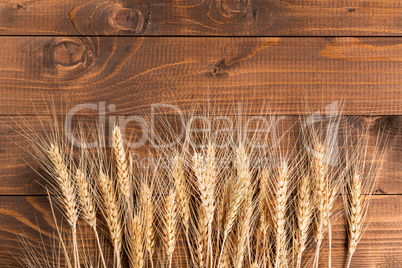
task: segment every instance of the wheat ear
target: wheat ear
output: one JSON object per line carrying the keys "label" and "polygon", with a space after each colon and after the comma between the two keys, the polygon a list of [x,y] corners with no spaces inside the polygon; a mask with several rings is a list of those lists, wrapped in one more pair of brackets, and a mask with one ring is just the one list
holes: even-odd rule
{"label": "wheat ear", "polygon": [[[262,267],[266,267],[265,266],[268,260],[266,258],[270,255],[267,252],[268,234],[270,226],[269,222],[268,213],[269,209],[268,205],[269,191],[269,172],[267,169],[263,169],[259,175],[260,191],[258,197],[258,207],[259,221],[258,225],[256,247],[255,254],[257,263],[261,263]],[[262,250],[259,248],[262,243]]]}
{"label": "wheat ear", "polygon": [[[319,263],[319,258],[320,248],[322,244],[326,230],[329,229],[329,245],[331,242],[331,235],[330,218],[331,210],[335,200],[336,194],[339,192],[338,185],[329,185],[329,178],[328,169],[324,161],[324,148],[320,143],[317,147],[318,156],[314,158],[313,165],[313,183],[314,187],[313,192],[313,198],[316,205],[315,226],[314,236],[316,241],[316,251],[315,253],[313,267],[318,267]],[[329,260],[329,266],[331,266],[331,245],[330,244]]]}
{"label": "wheat ear", "polygon": [[207,232],[207,226],[206,217],[204,217],[205,212],[203,206],[199,206],[198,211],[198,224],[196,242],[196,251],[198,267],[200,268],[204,268],[206,267],[207,257],[207,245],[208,241]]}
{"label": "wheat ear", "polygon": [[328,197],[329,188],[327,178],[327,167],[324,161],[324,149],[322,145],[318,144],[317,147],[317,155],[314,159],[312,164],[313,178],[313,186],[314,184],[313,195],[315,204],[317,210],[315,218],[315,228],[314,235],[316,242],[316,250],[315,254],[313,267],[318,267],[319,255],[320,249],[324,236],[327,223]]}
{"label": "wheat ear", "polygon": [[251,184],[249,187],[248,185],[246,196],[243,204],[242,211],[242,217],[240,217],[237,231],[237,235],[235,255],[233,260],[235,268],[240,268],[244,267],[244,258],[247,250],[250,250],[250,244],[251,227],[252,219],[254,208],[252,198],[253,192]]}
{"label": "wheat ear", "polygon": [[313,207],[310,184],[310,179],[307,175],[303,175],[301,179],[298,190],[297,197],[297,206],[295,211],[296,225],[295,250],[297,254],[297,268],[300,268],[301,266],[302,255],[306,248],[306,245],[309,234],[310,228],[310,224],[312,219]]}
{"label": "wheat ear", "polygon": [[62,196],[62,203],[64,206],[67,220],[72,230],[73,239],[74,255],[74,266],[78,268],[80,265],[78,248],[77,239],[77,230],[76,225],[78,218],[78,207],[77,205],[73,182],[69,174],[68,169],[57,145],[51,144],[48,153],[50,159],[53,164],[54,168],[56,172],[57,176],[55,177]]}
{"label": "wheat ear", "polygon": [[179,209],[180,214],[182,223],[186,231],[189,227],[190,213],[189,201],[190,203],[190,196],[187,189],[186,177],[185,177],[183,161],[179,156],[175,156],[173,160],[172,176],[173,176],[174,183],[177,194],[177,202]]}
{"label": "wheat ear", "polygon": [[286,162],[282,162],[279,167],[276,183],[274,186],[275,188],[274,211],[272,216],[273,220],[276,238],[276,255],[275,266],[276,268],[283,267],[288,267],[287,258],[287,245],[286,217],[289,185],[289,168]]}
{"label": "wheat ear", "polygon": [[144,225],[145,245],[152,268],[153,266],[153,256],[155,248],[155,230],[154,226],[155,210],[154,203],[152,202],[153,198],[151,190],[148,185],[144,183],[141,187],[140,194],[140,206],[143,213],[144,219]]}
{"label": "wheat ear", "polygon": [[143,215],[141,215],[142,211],[138,211],[136,215],[134,215],[132,219],[129,222],[130,245],[131,254],[130,255],[130,259],[132,266],[136,268],[140,268],[144,267],[144,245],[142,227],[143,229]]}
{"label": "wheat ear", "polygon": [[177,226],[177,211],[176,198],[176,194],[175,190],[171,189],[168,195],[165,200],[164,215],[165,213],[164,226],[164,231],[163,240],[165,247],[165,251],[169,261],[169,267],[172,268],[172,261],[173,253],[175,249],[176,242]]}
{"label": "wheat ear", "polygon": [[172,174],[173,180],[177,194],[177,200],[178,208],[182,224],[183,225],[186,238],[186,242],[191,256],[192,263],[196,263],[195,262],[192,246],[190,240],[189,234],[190,226],[190,194],[188,189],[188,185],[186,179],[184,167],[183,160],[178,154],[173,158],[172,169]]}
{"label": "wheat ear", "polygon": [[103,252],[103,250],[101,246],[100,239],[97,229],[97,225],[95,204],[90,188],[87,178],[83,172],[79,169],[77,169],[76,178],[75,180],[77,184],[78,194],[81,207],[80,211],[83,219],[87,222],[94,232],[95,237],[97,242],[98,248],[103,266],[103,267],[107,268]]}
{"label": "wheat ear", "polygon": [[215,148],[210,144],[207,149],[205,156],[201,154],[196,153],[193,160],[194,164],[194,171],[196,176],[198,188],[200,193],[201,205],[203,210],[207,233],[207,260],[209,257],[211,268],[213,263],[212,244],[212,223],[214,218],[214,214],[216,205],[215,200],[215,190],[217,179],[217,172],[215,156]]}
{"label": "wheat ear", "polygon": [[126,206],[130,213],[132,213],[132,209],[131,196],[132,196],[131,189],[131,184],[129,172],[129,167],[127,158],[124,146],[124,141],[121,134],[120,128],[116,125],[113,131],[113,146],[116,164],[117,172],[117,179],[120,192],[124,197]]}
{"label": "wheat ear", "polygon": [[115,189],[111,181],[108,176],[101,171],[99,175],[98,181],[98,185],[100,189],[102,197],[103,202],[104,216],[106,220],[109,231],[111,241],[113,246],[114,252],[114,262],[116,268],[121,268],[121,259],[122,239],[121,210],[116,196]]}
{"label": "wheat ear", "polygon": [[218,260],[218,266],[219,268],[221,256],[224,251],[227,238],[231,231],[237,217],[241,208],[242,204],[249,187],[251,187],[251,176],[249,159],[245,150],[244,146],[239,146],[236,151],[236,157],[235,162],[237,173],[237,177],[236,184],[230,197],[229,204],[224,223],[224,230],[223,239],[220,256]]}

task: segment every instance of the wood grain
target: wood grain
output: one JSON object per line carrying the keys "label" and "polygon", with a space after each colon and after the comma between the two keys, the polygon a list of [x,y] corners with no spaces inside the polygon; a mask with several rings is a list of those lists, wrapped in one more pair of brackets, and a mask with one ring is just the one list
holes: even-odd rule
{"label": "wood grain", "polygon": [[[0,261],[3,266],[20,267],[15,259],[22,253],[21,244],[21,237],[35,248],[40,248],[42,241],[47,249],[49,254],[61,250],[56,246],[52,245],[52,241],[57,237],[54,220],[50,209],[47,197],[0,196],[0,237],[1,241],[0,248]],[[370,224],[357,249],[351,267],[397,267],[402,261],[402,224],[398,215],[402,214],[402,196],[384,195],[386,196],[374,196],[370,211]],[[333,237],[333,250],[332,255],[333,263],[333,267],[343,267],[346,260],[346,249],[347,237],[343,217],[341,217],[332,225]],[[322,267],[326,267],[327,247],[325,244],[321,256]],[[89,232],[84,233],[85,225],[81,222],[80,227],[85,238],[90,242],[91,236]],[[340,198],[336,206],[340,210],[342,210],[342,204]],[[174,259],[177,261],[183,260],[182,255]],[[179,242],[178,248],[182,247]]]}
{"label": "wood grain", "polygon": [[133,1],[72,0],[58,1],[6,1],[2,0],[0,4],[0,34],[5,35],[146,35],[157,36],[161,35],[210,36],[303,36],[376,35],[380,36],[401,35],[402,6],[399,0],[380,1],[356,0],[350,2],[330,0],[331,1],[313,0],[309,1],[245,0],[236,1],[230,0],[214,0],[168,1],[164,0],[154,1],[137,0]]}
{"label": "wood grain", "polygon": [[[0,95],[0,115],[31,114],[47,114],[45,101],[53,100],[58,111],[64,113],[73,107],[86,103],[98,105],[104,102],[107,113],[111,107],[123,114],[137,114],[155,104],[162,102],[181,105],[186,110],[197,101],[208,99],[218,103],[224,108],[227,104],[239,101],[252,103],[249,113],[258,113],[262,102],[269,103],[278,114],[297,114],[306,112],[303,103],[308,102],[309,111],[321,109],[331,102],[343,100],[343,114],[358,115],[372,114],[381,115],[402,115],[402,72],[402,38],[194,38],[184,38],[162,37],[158,38],[110,37],[1,37],[0,42]],[[81,114],[97,114],[100,109],[87,109]]]}
{"label": "wood grain", "polygon": [[[33,158],[30,142],[20,132],[25,131],[28,136],[37,133],[43,137],[51,131],[48,117],[26,117],[14,118],[0,117],[0,148],[0,161],[2,165],[0,172],[0,195],[43,195],[45,191],[42,185],[48,184],[41,176],[45,176]],[[369,119],[372,125],[368,131],[369,139],[369,146],[368,153],[370,158],[374,149],[378,135],[388,136],[388,143],[384,149],[385,154],[383,167],[376,193],[381,194],[402,194],[402,166],[400,162],[402,155],[402,116],[382,116],[370,118],[359,116],[346,116],[348,129],[355,129],[350,138],[356,137],[356,131],[365,132],[363,126]],[[144,126],[132,120],[124,128],[123,134],[127,145],[129,143],[133,146],[145,135],[145,142],[143,146],[131,149],[133,157],[138,161],[145,159],[150,156],[150,141],[153,137]],[[299,132],[298,116],[288,116],[281,121],[281,126],[286,131],[293,125],[293,132]],[[89,126],[97,125],[98,117],[78,117],[73,122],[72,131],[77,130],[77,121],[84,121]],[[183,121],[177,117],[170,116],[166,119],[157,119],[155,125],[160,125],[157,121],[167,122],[173,126]],[[105,133],[110,133],[114,125],[113,117],[109,117],[106,123]],[[339,139],[345,134],[346,122],[340,124]],[[300,137],[292,136],[289,142],[290,146],[300,142]],[[168,128],[164,127],[157,131],[165,133]],[[96,132],[92,127],[91,132]],[[181,127],[176,132],[180,133]]]}

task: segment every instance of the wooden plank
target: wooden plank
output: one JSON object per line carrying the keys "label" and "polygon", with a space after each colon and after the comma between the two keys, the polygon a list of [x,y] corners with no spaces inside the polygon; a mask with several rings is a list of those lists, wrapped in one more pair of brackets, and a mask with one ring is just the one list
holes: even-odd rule
{"label": "wooden plank", "polygon": [[[46,133],[50,133],[51,129],[48,123],[49,118],[43,117],[16,117],[12,118],[4,117],[0,117],[0,160],[2,164],[0,171],[0,195],[41,195],[45,193],[43,188],[40,184],[47,185],[40,175],[44,175],[35,161],[29,152],[32,152],[29,141],[21,134],[21,130],[18,124],[30,135],[37,133],[42,136]],[[379,133],[386,133],[384,135],[388,135],[389,143],[385,149],[383,169],[379,181],[376,194],[402,194],[401,189],[402,168],[400,161],[402,154],[402,116],[382,116],[372,118],[372,126],[367,133],[370,138],[368,154],[370,155],[374,149]],[[126,142],[134,143],[139,141],[143,133],[143,126],[135,122],[131,122],[126,126],[124,135]],[[131,150],[135,158],[144,159],[149,156],[149,141],[152,135],[147,135],[145,145]],[[362,116],[348,116],[346,118],[349,127],[363,131],[362,126],[369,119]],[[291,126],[294,126],[295,131],[299,131],[298,116],[288,116],[282,120],[285,131]],[[93,117],[77,117],[77,120],[84,120],[88,125],[95,124],[99,118]],[[166,119],[171,124],[182,121],[178,118],[170,116]],[[339,132],[340,138],[345,132],[345,125],[341,123]],[[109,117],[106,122],[106,126],[114,125],[113,117]],[[289,143],[292,146],[299,141],[292,137]],[[111,128],[105,128],[106,134]],[[27,121],[24,127],[23,120]],[[73,130],[76,123],[74,119]],[[354,133],[351,137],[355,137]]]}
{"label": "wooden plank", "polygon": [[163,1],[150,1],[142,0],[132,1],[106,2],[101,0],[31,1],[7,1],[3,0],[0,4],[0,12],[2,19],[0,23],[0,34],[6,35],[159,35],[260,36],[311,36],[368,35],[372,36],[401,35],[402,6],[399,0],[380,1],[356,0],[352,2],[311,0],[286,2],[278,1],[260,1],[256,0],[244,1],[219,0]]}
{"label": "wooden plank", "polygon": [[[0,246],[0,262],[3,265],[13,267],[19,266],[14,258],[19,256],[22,253],[19,235],[32,244],[34,248],[39,248],[43,240],[49,253],[59,250],[57,244],[52,246],[52,239],[57,238],[54,221],[49,206],[48,201],[46,197],[1,196],[0,199],[0,237],[2,242]],[[402,214],[402,196],[399,195],[395,196],[374,196],[370,211],[370,224],[358,247],[352,262],[352,267],[398,267],[398,264],[402,262],[402,224],[398,215]],[[339,217],[332,227],[333,235],[333,242],[332,261],[333,267],[344,267],[346,259],[346,253],[347,237],[343,217]],[[327,245],[324,245],[321,254],[321,263],[320,267],[326,267],[327,259]],[[83,232],[85,239],[89,240],[91,236],[88,231],[86,236]],[[341,210],[342,205],[339,199],[337,207]],[[85,226],[82,222],[80,230],[85,230]]]}
{"label": "wooden plank", "polygon": [[[98,104],[105,102],[107,113],[111,104],[119,114],[134,114],[150,109],[150,105],[162,102],[181,105],[186,110],[197,101],[209,99],[224,107],[229,103],[241,101],[249,103],[249,113],[259,113],[262,102],[269,103],[278,114],[297,114],[306,112],[303,103],[308,102],[310,111],[322,109],[331,102],[344,100],[343,114],[360,115],[368,114],[389,115],[402,114],[402,72],[402,38],[227,38],[174,38],[168,37],[152,38],[118,37],[0,37],[0,44],[0,111],[0,115],[27,114],[46,114],[45,101],[52,99],[60,112],[63,100],[65,111],[84,103]],[[84,113],[97,114],[98,110],[87,109]]]}

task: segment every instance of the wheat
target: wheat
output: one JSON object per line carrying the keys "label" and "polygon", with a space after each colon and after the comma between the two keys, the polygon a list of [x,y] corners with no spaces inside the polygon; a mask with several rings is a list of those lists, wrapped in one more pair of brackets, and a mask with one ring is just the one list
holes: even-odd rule
{"label": "wheat", "polygon": [[314,267],[318,267],[319,252],[324,236],[326,227],[328,223],[328,214],[329,188],[327,178],[327,167],[324,161],[324,148],[321,144],[317,144],[317,150],[318,156],[314,158],[312,165],[313,183],[314,187],[313,192],[314,200],[317,210],[315,220],[315,228],[314,236],[317,244],[316,247],[316,252],[314,262]]}
{"label": "wheat", "polygon": [[348,250],[349,256],[348,267],[350,264],[351,256],[353,255],[356,249],[358,243],[362,235],[363,227],[363,196],[362,181],[361,176],[357,174],[350,175],[350,183],[348,183],[349,201],[349,205],[348,224],[348,237],[349,241]]}
{"label": "wheat", "polygon": [[200,193],[201,207],[203,211],[204,222],[207,233],[207,260],[209,258],[212,267],[213,260],[212,255],[212,223],[214,218],[214,214],[216,206],[215,197],[215,189],[217,181],[217,171],[215,155],[215,150],[214,146],[210,144],[207,149],[205,155],[197,153],[194,155],[193,162],[194,170],[197,181],[198,188]]}
{"label": "wheat", "polygon": [[198,267],[200,268],[204,268],[206,267],[207,257],[207,242],[208,244],[207,226],[208,224],[204,215],[205,214],[204,207],[200,206],[198,209],[198,224],[196,240],[196,252]]}
{"label": "wheat", "polygon": [[266,238],[268,232],[269,226],[268,215],[267,210],[268,212],[268,205],[267,203],[269,191],[269,172],[266,168],[261,171],[260,180],[260,191],[258,201],[259,220],[259,228],[263,235],[263,238]]}
{"label": "wheat", "polygon": [[286,162],[282,162],[279,167],[276,183],[274,186],[275,188],[274,209],[272,217],[273,219],[274,227],[276,238],[276,254],[275,267],[288,267],[287,258],[288,245],[287,240],[286,221],[286,217],[289,186],[289,168]]}
{"label": "wheat", "polygon": [[309,234],[311,219],[312,221],[313,207],[310,185],[310,179],[307,175],[303,175],[299,184],[299,187],[297,195],[297,206],[295,211],[296,225],[296,233],[294,249],[297,254],[297,268],[300,268],[301,266],[302,255],[306,248],[306,245]]}
{"label": "wheat", "polygon": [[325,162],[324,158],[326,151],[320,142],[316,146],[317,155],[314,158],[312,164],[313,196],[313,199],[316,207],[315,218],[315,224],[314,237],[316,241],[316,249],[313,267],[318,267],[319,263],[319,257],[320,249],[327,229],[329,233],[329,268],[331,265],[331,222],[330,220],[331,212],[335,199],[341,188],[340,180],[335,180],[335,182],[330,183],[330,178],[332,174]]}
{"label": "wheat", "polygon": [[74,257],[74,263],[75,267],[80,267],[79,255],[78,251],[77,238],[77,233],[76,224],[79,216],[78,209],[74,187],[74,185],[69,173],[68,169],[57,145],[51,144],[48,153],[50,159],[53,164],[54,168],[56,172],[57,176],[55,177],[60,191],[62,195],[62,203],[65,208],[66,218],[72,230],[73,237]]}
{"label": "wheat", "polygon": [[96,209],[95,204],[86,175],[80,170],[82,169],[77,169],[75,180],[77,184],[78,193],[81,209],[80,211],[83,219],[87,222],[94,232],[94,233],[98,247],[99,252],[102,263],[105,268],[107,267],[106,264],[103,252],[101,245],[100,238],[97,230]]}
{"label": "wheat", "polygon": [[205,216],[208,225],[212,223],[215,209],[215,188],[217,179],[216,174],[215,151],[213,146],[209,146],[205,157],[201,154],[196,153],[194,156],[194,169],[200,194],[201,204],[204,208],[205,212],[204,218]]}
{"label": "wheat", "polygon": [[260,263],[262,267],[266,266],[267,261],[266,257],[269,256],[267,247],[270,225],[268,216],[269,206],[268,208],[269,188],[269,171],[264,167],[259,176],[260,191],[258,195],[258,202],[257,206],[259,217],[258,227],[257,232],[255,254],[255,263]]}
{"label": "wheat", "polygon": [[182,223],[185,228],[186,233],[189,227],[190,213],[190,196],[187,187],[186,179],[184,171],[184,167],[182,159],[178,156],[175,156],[173,160],[173,165],[172,174],[177,194],[177,201],[182,222]]}
{"label": "wheat", "polygon": [[101,192],[103,202],[102,207],[104,210],[104,216],[106,220],[111,242],[113,246],[114,252],[114,262],[116,267],[119,268],[121,267],[121,259],[122,239],[122,235],[121,212],[120,207],[118,202],[113,184],[105,173],[101,171],[99,175],[98,181],[98,185]]}
{"label": "wheat", "polygon": [[140,268],[144,267],[144,246],[142,229],[143,227],[143,218],[141,214],[142,213],[137,213],[130,221],[129,219],[129,224],[130,232],[129,230],[130,238],[130,248],[131,252],[130,259],[132,266],[136,268]]}
{"label": "wheat", "polygon": [[148,185],[144,183],[141,188],[140,193],[140,207],[143,214],[143,220],[145,240],[145,247],[147,251],[152,267],[153,265],[153,257],[155,245],[155,231],[154,224],[155,212],[155,208],[153,202],[152,203],[153,198],[151,190]]}
{"label": "wheat", "polygon": [[237,241],[234,259],[233,262],[235,268],[240,268],[244,266],[244,258],[247,250],[250,250],[250,241],[251,227],[253,212],[254,208],[252,198],[252,192],[253,192],[251,188],[247,189],[246,197],[244,201],[242,212],[242,216],[240,217],[239,222],[237,233]]}
{"label": "wheat", "polygon": [[168,195],[165,200],[165,205],[164,212],[165,216],[164,223],[165,224],[164,229],[164,233],[163,240],[165,247],[165,251],[169,261],[169,267],[173,266],[172,265],[172,258],[176,243],[177,225],[177,206],[175,201],[176,199],[176,194],[175,190],[171,189]]}
{"label": "wheat", "polygon": [[[245,150],[244,146],[239,146],[236,151],[235,166],[236,164],[237,176],[236,183],[230,196],[229,204],[224,223],[224,230],[222,246],[221,250],[221,256],[225,249],[225,244],[228,237],[231,231],[236,219],[238,215],[242,204],[248,191],[250,190],[251,184],[251,176],[249,159]],[[221,257],[218,260],[218,265],[219,267]]]}
{"label": "wheat", "polygon": [[120,128],[116,125],[113,131],[113,147],[115,156],[117,173],[118,183],[120,192],[125,198],[126,204],[128,209],[132,211],[131,200],[131,185],[129,171],[129,167],[126,154],[124,147],[124,141],[121,134]]}

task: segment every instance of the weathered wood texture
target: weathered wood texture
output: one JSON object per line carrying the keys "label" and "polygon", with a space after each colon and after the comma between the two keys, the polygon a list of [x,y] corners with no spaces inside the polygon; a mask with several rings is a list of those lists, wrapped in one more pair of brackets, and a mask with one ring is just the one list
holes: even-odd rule
{"label": "weathered wood texture", "polygon": [[[303,114],[303,101],[308,100],[310,111],[320,109],[334,100],[344,100],[343,114],[361,115],[368,114],[397,115],[402,113],[402,72],[402,38],[193,38],[183,38],[163,37],[159,38],[91,37],[1,37],[0,42],[0,95],[0,115],[26,114],[46,114],[43,100],[53,99],[59,110],[63,99],[67,110],[79,104],[106,102],[107,107],[112,103],[120,114],[132,114],[148,108],[152,104],[163,102],[176,103],[188,108],[196,100],[210,99],[224,104],[241,100],[252,102],[257,105],[250,105],[250,112],[257,113],[262,102],[269,102],[277,114]],[[87,113],[97,114],[96,110],[86,110]]]}
{"label": "weathered wood texture", "polygon": [[154,35],[181,35],[244,36],[285,36],[356,35],[376,35],[380,36],[401,35],[402,7],[400,0],[393,0],[383,1],[379,0],[331,1],[314,0],[310,1],[244,0],[237,1],[229,0],[215,0],[145,1],[141,0],[131,1],[74,0],[56,1],[4,1],[0,1],[0,34],[5,35]]}
{"label": "weathered wood texture", "polygon": [[[402,2],[398,0],[310,1],[245,0],[113,1],[90,0],[40,1],[0,1],[0,261],[0,266],[20,267],[16,258],[21,251],[18,234],[36,246],[43,240],[51,253],[51,238],[56,237],[53,219],[42,184],[47,184],[36,172],[39,168],[29,153],[29,142],[15,130],[19,129],[16,123],[25,119],[34,132],[43,133],[51,128],[46,124],[43,129],[36,115],[48,115],[50,102],[54,103],[56,112],[64,115],[72,108],[84,103],[97,104],[95,108],[79,110],[78,114],[96,116],[105,101],[106,123],[110,123],[114,116],[127,116],[149,111],[151,105],[158,102],[176,104],[187,113],[195,102],[209,99],[224,110],[240,100],[247,106],[246,113],[259,114],[262,103],[269,103],[272,111],[279,115],[286,115],[285,124],[289,126],[297,122],[294,115],[311,113],[323,109],[333,101],[343,101],[343,111],[350,123],[358,129],[362,121],[373,120],[373,127],[368,131],[371,151],[380,128],[389,135],[389,143],[386,148],[383,169],[371,212],[370,225],[353,259],[352,267],[399,267],[402,262],[402,164]],[[346,234],[342,218],[333,227],[333,267],[343,267],[346,256]],[[130,123],[125,134],[141,135],[139,125]],[[148,150],[140,147],[137,151],[142,157]],[[322,267],[326,267],[325,259],[327,252],[324,248]],[[371,119],[361,115],[374,115]]]}
{"label": "weathered wood texture", "polygon": [[[39,248],[42,240],[46,245],[49,252],[54,252],[60,250],[57,245],[54,245],[52,250],[52,238],[57,238],[57,233],[55,229],[55,225],[48,201],[47,197],[0,197],[0,259],[3,266],[18,267],[17,262],[13,257],[18,257],[21,252],[21,236],[26,242],[31,243],[34,248]],[[358,247],[352,263],[352,267],[398,267],[402,260],[402,224],[398,215],[402,214],[402,196],[383,195],[385,196],[374,196],[370,210],[370,224]],[[340,216],[332,227],[333,236],[332,251],[333,267],[343,267],[346,260],[346,248],[347,238],[344,223],[344,219]],[[327,247],[325,244],[321,254],[321,263],[320,267],[326,267]],[[337,207],[341,210],[341,201],[339,198]],[[86,235],[84,239],[91,239],[90,235]],[[80,229],[85,228],[85,224],[82,223]],[[178,248],[182,247],[179,242]]]}

